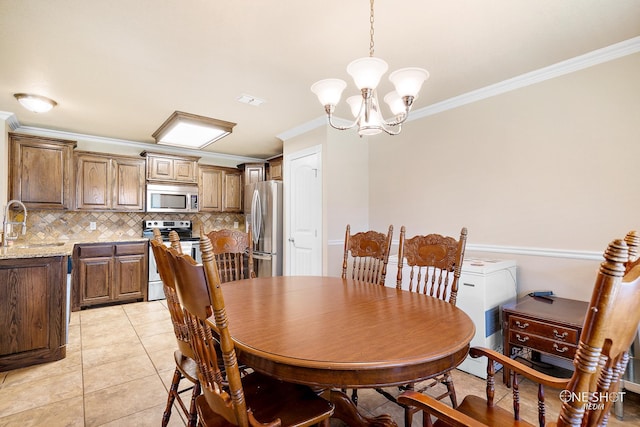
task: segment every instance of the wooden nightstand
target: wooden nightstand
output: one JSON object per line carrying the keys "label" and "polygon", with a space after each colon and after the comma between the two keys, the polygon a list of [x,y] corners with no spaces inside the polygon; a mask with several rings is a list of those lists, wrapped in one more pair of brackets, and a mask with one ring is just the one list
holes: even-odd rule
{"label": "wooden nightstand", "polygon": [[[588,306],[587,302],[555,297],[548,299],[527,297],[503,306],[503,320],[504,354],[511,357],[511,350],[513,346],[530,348],[535,351],[571,360],[574,358]],[[503,382],[508,385],[510,377],[510,370],[503,368]]]}

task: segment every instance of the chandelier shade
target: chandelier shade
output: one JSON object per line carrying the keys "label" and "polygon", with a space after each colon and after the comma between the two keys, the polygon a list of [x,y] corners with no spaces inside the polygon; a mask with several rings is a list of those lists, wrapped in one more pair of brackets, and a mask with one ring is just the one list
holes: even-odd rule
{"label": "chandelier shade", "polygon": [[347,84],[344,80],[332,78],[334,79],[326,79],[316,82],[311,88],[312,92],[315,93],[322,105],[335,105],[339,102],[343,92],[347,85]]}
{"label": "chandelier shade", "polygon": [[398,69],[390,74],[389,79],[393,84],[397,92],[400,97],[411,96],[416,98],[424,82],[429,77],[429,73],[425,69],[414,67]]}
{"label": "chandelier shade", "polygon": [[383,99],[388,105],[392,113],[396,116],[403,114],[405,110],[405,106],[403,101],[397,91],[392,91],[387,94]]}
{"label": "chandelier shade", "polygon": [[378,85],[382,77],[388,71],[388,64],[382,59],[374,57],[365,57],[352,61],[347,67],[347,72],[352,77],[357,88],[361,90],[364,89],[375,89]]}
{"label": "chandelier shade", "polygon": [[388,63],[374,56],[374,0],[370,0],[370,52],[368,57],[360,58],[349,63],[346,70],[360,91],[360,95],[352,96],[346,99],[355,118],[354,122],[348,126],[339,126],[334,123],[333,116],[336,107],[340,101],[343,92],[347,85],[344,80],[333,78],[321,80],[311,85],[311,91],[317,96],[319,101],[324,107],[330,126],[339,130],[345,130],[357,127],[359,136],[367,136],[385,132],[390,135],[396,135],[400,133],[402,124],[407,120],[411,108],[421,89],[423,84],[429,77],[428,71],[422,68],[412,67],[398,69],[388,76],[396,91],[387,94],[384,98],[394,116],[392,120],[384,120],[377,97],[377,88],[383,75],[388,71]]}

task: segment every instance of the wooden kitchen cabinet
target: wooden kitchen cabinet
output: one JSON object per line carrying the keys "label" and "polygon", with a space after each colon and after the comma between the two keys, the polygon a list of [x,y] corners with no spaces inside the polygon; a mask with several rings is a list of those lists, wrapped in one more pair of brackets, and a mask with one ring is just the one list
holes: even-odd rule
{"label": "wooden kitchen cabinet", "polygon": [[9,198],[21,200],[28,209],[51,209],[68,210],[73,208],[73,152],[77,142],[59,139],[13,133],[9,133],[10,144],[9,173]]}
{"label": "wooden kitchen cabinet", "polygon": [[242,212],[243,187],[243,182],[242,175],[239,171],[231,170],[225,172],[223,183],[223,212]]}
{"label": "wooden kitchen cabinet", "polygon": [[152,181],[187,183],[197,183],[198,179],[198,163],[199,157],[185,156],[176,156],[167,154],[144,151],[141,156],[146,157],[147,165],[147,180]]}
{"label": "wooden kitchen cabinet", "polygon": [[145,240],[141,242],[78,244],[74,246],[73,259],[72,310],[76,310],[97,305],[146,300],[148,283],[148,244]]}
{"label": "wooden kitchen cabinet", "polygon": [[265,180],[265,163],[246,163],[238,165],[238,167],[244,174],[244,181],[243,181],[245,185]]}
{"label": "wooden kitchen cabinet", "polygon": [[237,169],[220,167],[207,165],[200,165],[199,172],[199,206],[200,212],[241,212],[242,208],[242,171]]}
{"label": "wooden kitchen cabinet", "polygon": [[283,158],[281,155],[280,157],[270,160],[268,164],[269,165],[268,170],[268,178],[266,179],[273,180],[283,180]]}
{"label": "wooden kitchen cabinet", "polygon": [[146,164],[145,160],[133,157],[117,156],[86,152],[77,152],[76,157],[76,210],[144,211],[145,183],[145,170]]}
{"label": "wooden kitchen cabinet", "polygon": [[67,326],[66,311],[67,307],[66,288],[67,256],[51,256],[0,260],[0,331],[0,372],[62,359],[66,354],[66,330]]}

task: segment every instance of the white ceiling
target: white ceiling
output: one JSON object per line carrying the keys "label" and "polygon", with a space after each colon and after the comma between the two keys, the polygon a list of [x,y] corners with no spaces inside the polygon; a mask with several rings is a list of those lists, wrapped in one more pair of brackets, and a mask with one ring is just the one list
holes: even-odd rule
{"label": "white ceiling", "polygon": [[[369,2],[365,0],[292,0],[284,1],[234,0],[0,0],[0,111],[14,113],[20,125],[153,144],[152,133],[176,110],[237,123],[232,135],[207,147],[207,151],[266,159],[281,152],[283,142],[277,137],[324,115],[323,108],[308,88],[319,79],[336,76],[350,82],[345,95],[357,93],[344,68],[350,61],[369,54]],[[375,7],[375,55],[388,61],[390,70],[414,65],[428,69],[431,75],[413,109],[420,108],[632,38],[640,35],[640,0],[448,0],[377,0]],[[30,113],[20,107],[12,94],[19,92],[35,93],[56,99],[58,106],[47,114]],[[235,100],[245,93],[267,101],[257,108]],[[337,116],[348,117],[346,105],[338,108]],[[388,91],[386,83],[379,88],[382,95]]]}

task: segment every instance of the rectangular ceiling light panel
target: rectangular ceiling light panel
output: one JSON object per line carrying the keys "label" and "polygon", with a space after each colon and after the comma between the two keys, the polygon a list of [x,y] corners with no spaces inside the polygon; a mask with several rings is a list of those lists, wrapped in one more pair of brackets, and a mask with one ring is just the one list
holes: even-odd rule
{"label": "rectangular ceiling light panel", "polygon": [[170,116],[156,132],[152,135],[157,144],[169,145],[195,149],[201,149],[231,133],[235,123],[228,122],[211,118],[176,111]]}

